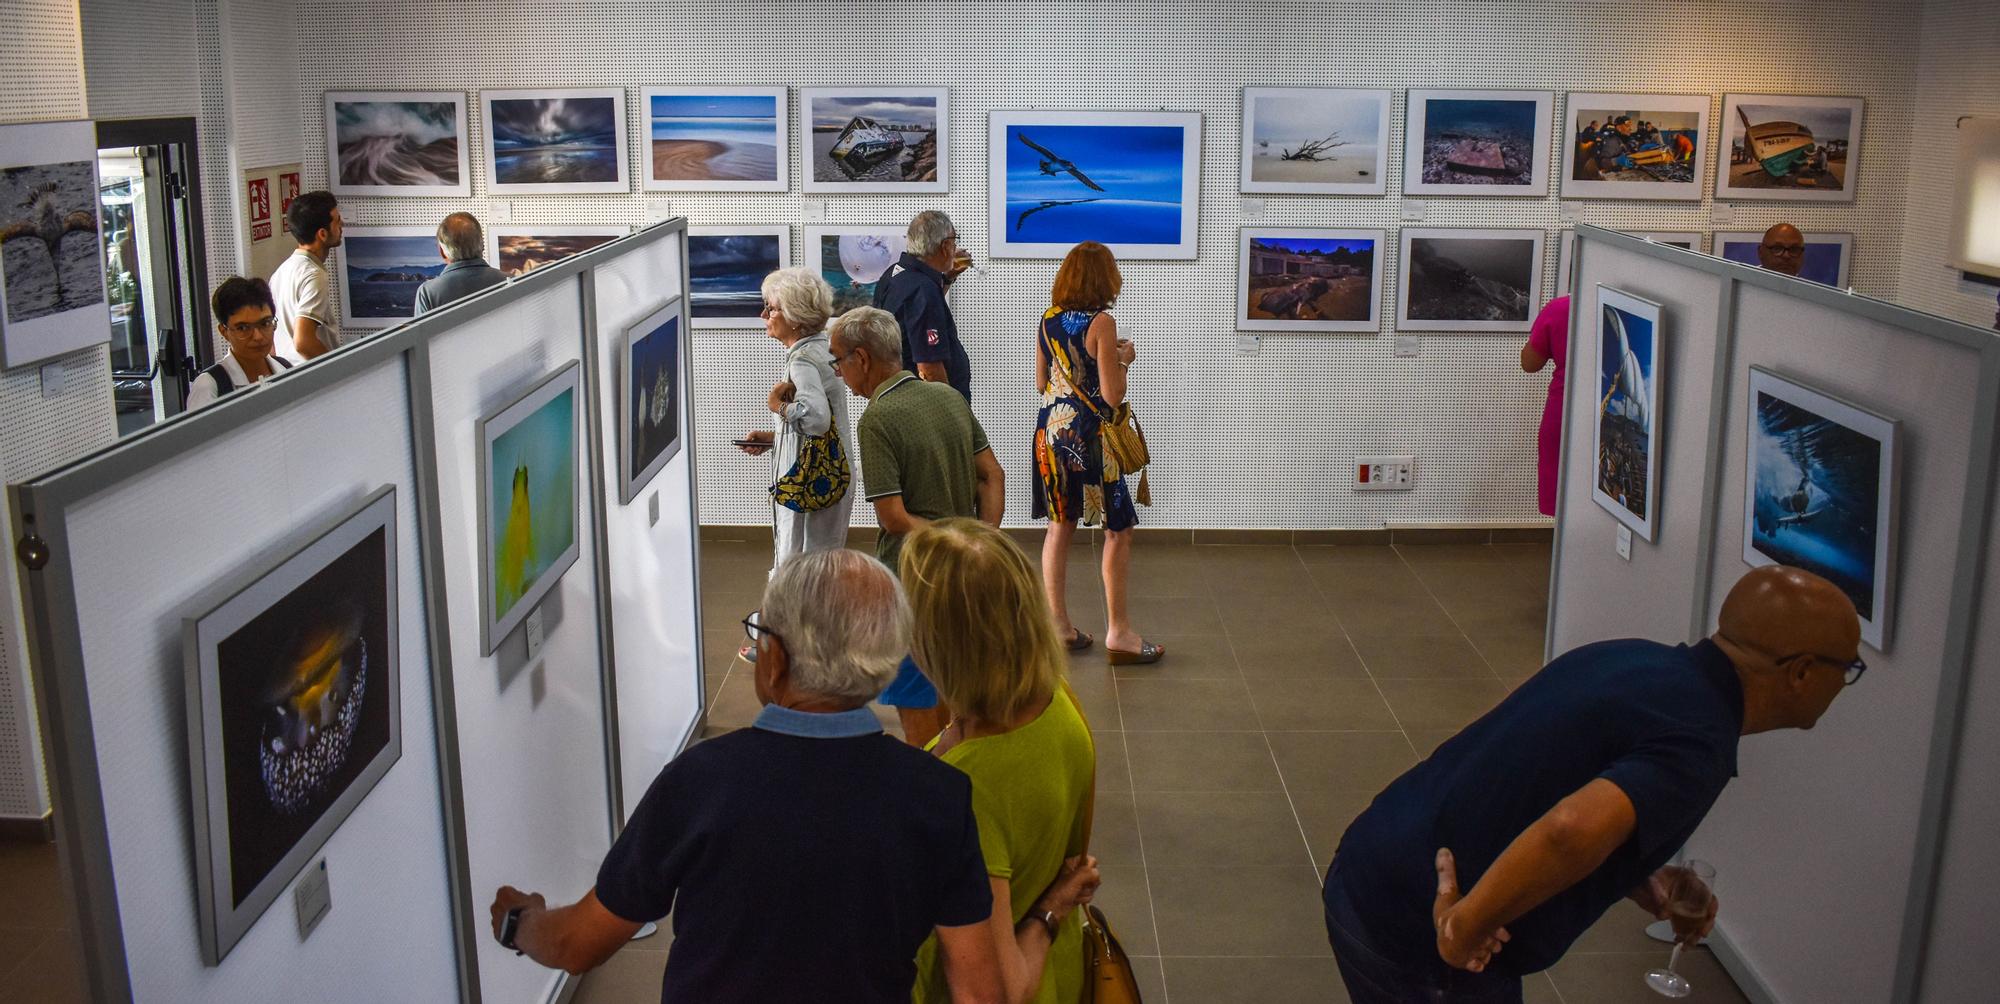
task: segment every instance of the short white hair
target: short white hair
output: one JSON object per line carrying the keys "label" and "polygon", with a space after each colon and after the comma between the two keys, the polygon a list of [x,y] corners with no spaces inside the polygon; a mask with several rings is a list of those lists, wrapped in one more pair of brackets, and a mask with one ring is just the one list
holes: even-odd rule
{"label": "short white hair", "polygon": [[956,236],[956,228],[946,213],[938,210],[926,210],[914,217],[906,231],[906,251],[919,257],[927,257],[941,247],[945,241]]}
{"label": "short white hair", "polygon": [[873,361],[901,366],[902,360],[902,334],[900,326],[893,314],[879,308],[866,306],[853,308],[832,321],[832,335],[838,338],[850,348],[857,347],[865,349]]}
{"label": "short white hair", "polygon": [[765,590],[760,619],[777,635],[789,657],[789,676],[794,686],[803,692],[844,701],[871,701],[894,679],[901,661],[910,648],[912,613],[900,584],[884,564],[863,552],[843,548],[808,553],[788,558],[775,572]]}
{"label": "short white hair", "polygon": [[828,283],[813,271],[802,268],[788,268],[769,273],[762,281],[760,291],[765,302],[775,306],[788,322],[806,334],[816,333],[824,327],[833,312],[832,290]]}

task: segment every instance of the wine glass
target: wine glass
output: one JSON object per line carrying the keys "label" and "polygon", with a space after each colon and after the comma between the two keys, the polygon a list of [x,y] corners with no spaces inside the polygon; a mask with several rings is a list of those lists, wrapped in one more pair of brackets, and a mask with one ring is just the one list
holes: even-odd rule
{"label": "wine glass", "polygon": [[1705,861],[1690,859],[1669,878],[1666,905],[1677,938],[1666,967],[1649,971],[1645,976],[1645,983],[1658,994],[1673,998],[1685,998],[1693,991],[1690,982],[1675,971],[1682,949],[1699,938],[1714,900],[1715,868]]}

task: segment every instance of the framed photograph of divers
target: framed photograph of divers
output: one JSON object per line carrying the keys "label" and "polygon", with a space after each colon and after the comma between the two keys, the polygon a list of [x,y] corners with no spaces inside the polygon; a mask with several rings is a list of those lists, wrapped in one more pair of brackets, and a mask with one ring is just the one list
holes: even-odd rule
{"label": "framed photograph of divers", "polygon": [[727,227],[689,228],[687,240],[689,283],[689,321],[705,328],[763,328],[761,284],[766,275],[789,266],[789,227]]}
{"label": "framed photograph of divers", "polygon": [[1202,118],[1199,112],[996,111],[989,115],[989,253],[992,257],[1061,258],[1077,243],[1091,239],[1105,244],[1121,259],[1192,259],[1196,257]]}
{"label": "framed photograph of divers", "polygon": [[401,757],[397,497],[394,486],[384,486],[351,512],[303,537],[295,551],[202,597],[182,625],[200,945],[206,964],[217,966]]}
{"label": "framed photograph of divers", "polygon": [[1706,95],[1661,95],[1570,93],[1566,99],[1566,121],[1561,193],[1564,198],[1607,198],[1695,200],[1701,199],[1701,175],[1708,153],[1707,115],[1710,101]]}
{"label": "framed photograph of divers", "polygon": [[1770,370],[1753,365],[1750,371],[1743,558],[1751,566],[1782,564],[1805,569],[1828,579],[1849,596],[1860,615],[1863,640],[1878,650],[1887,649],[1897,522],[1899,431],[1898,422],[1790,380]]}
{"label": "framed photograph of divers", "polygon": [[623,193],[631,190],[626,167],[625,94],[622,88],[605,89],[550,89],[486,91],[481,94],[487,148],[488,189],[495,194]]}
{"label": "framed photograph of divers", "polygon": [[1641,539],[1653,542],[1658,522],[1657,513],[1660,452],[1657,438],[1662,349],[1661,305],[1599,284],[1598,292],[1596,391],[1597,411],[1592,424],[1595,460],[1591,485],[1592,498]]}
{"label": "framed photograph of divers", "polygon": [[1380,329],[1380,296],[1384,232],[1379,230],[1285,229],[1244,229],[1240,238],[1237,329],[1282,332],[1374,332]]}
{"label": "framed photograph of divers", "polygon": [[1725,94],[1722,116],[1722,142],[1718,144],[1718,171],[1715,194],[1716,199],[1762,199],[1804,201],[1853,201],[1860,150],[1863,104],[1861,98],[1747,94]]}
{"label": "framed photograph of divers", "polygon": [[681,296],[677,296],[623,333],[618,361],[619,466],[620,504],[629,504],[680,449],[680,414],[683,396],[679,361],[686,319]]}
{"label": "framed photograph of divers", "polygon": [[542,380],[513,401],[477,423],[481,602],[481,655],[491,654],[553,587],[579,556],[579,471],[578,418],[581,410],[580,363],[572,362]]}
{"label": "framed photograph of divers", "polygon": [[1387,90],[1357,90],[1315,87],[1247,87],[1243,88],[1241,193],[1250,194],[1284,194],[1381,195],[1387,191],[1385,173],[1392,93]]}
{"label": "framed photograph of divers", "polygon": [[0,365],[13,368],[109,341],[112,321],[107,296],[102,216],[99,198],[96,128],[91,121],[20,124],[0,127]]}
{"label": "framed photograph of divers", "polygon": [[946,193],[949,181],[949,90],[945,88],[846,88],[822,87],[801,89],[801,161],[806,169],[801,188],[807,193]]}
{"label": "framed photograph of divers", "polygon": [[1503,90],[1441,90],[1411,89],[1407,95],[1404,195],[1541,196],[1548,192],[1548,156],[1553,100],[1551,92]]}
{"label": "framed photograph of divers", "polygon": [[329,189],[336,196],[471,196],[465,93],[450,92],[329,92],[325,95]]}

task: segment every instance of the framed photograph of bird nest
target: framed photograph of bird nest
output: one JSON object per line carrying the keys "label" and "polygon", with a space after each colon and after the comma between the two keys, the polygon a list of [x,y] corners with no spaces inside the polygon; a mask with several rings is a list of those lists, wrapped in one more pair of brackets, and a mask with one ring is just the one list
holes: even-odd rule
{"label": "framed photograph of bird nest", "polygon": [[477,422],[481,594],[481,655],[491,654],[553,588],[579,555],[579,417],[581,410],[580,364],[574,361],[542,379],[507,405]]}
{"label": "framed photograph of bird nest", "polygon": [[1658,524],[1660,450],[1658,441],[1662,346],[1662,306],[1599,284],[1597,291],[1597,345],[1594,398],[1598,403],[1592,427],[1594,433],[1592,499],[1642,540],[1653,542]]}
{"label": "framed photograph of bird nest", "polygon": [[993,257],[1061,258],[1080,241],[1099,241],[1125,259],[1192,259],[1196,257],[1202,118],[1199,112],[997,111],[989,115],[989,255]]}
{"label": "framed photograph of bird nest", "polygon": [[1385,169],[1390,119],[1391,91],[1309,87],[1247,87],[1243,88],[1241,193],[1251,194],[1383,195],[1386,191]]}
{"label": "framed photograph of bird nest", "polygon": [[620,504],[629,504],[679,451],[683,397],[680,365],[682,338],[686,323],[683,298],[676,296],[625,332],[618,357],[619,466]]}
{"label": "framed photograph of bird nest", "polygon": [[1886,650],[1892,602],[1894,543],[1897,533],[1899,422],[1754,365],[1748,383],[1743,559],[1752,567],[1780,564],[1801,568],[1826,578],[1848,595],[1860,616],[1863,640],[1878,650]]}
{"label": "framed photograph of bird nest", "polygon": [[302,537],[295,551],[222,585],[195,603],[182,628],[200,940],[205,962],[217,966],[343,824],[398,759],[401,751],[398,604],[398,497],[394,486],[383,486],[347,514]]}
{"label": "framed photograph of bird nest", "polygon": [[112,318],[106,287],[104,248],[125,235],[103,235],[98,192],[95,124],[89,121],[0,126],[0,365],[10,369],[110,341]]}

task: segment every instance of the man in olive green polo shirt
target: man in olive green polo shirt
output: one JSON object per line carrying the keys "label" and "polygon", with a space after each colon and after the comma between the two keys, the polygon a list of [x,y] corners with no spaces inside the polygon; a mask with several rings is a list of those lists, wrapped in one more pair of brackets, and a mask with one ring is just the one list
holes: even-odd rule
{"label": "man in olive green polo shirt", "polygon": [[[836,318],[829,329],[833,366],[852,393],[870,400],[856,426],[864,497],[873,504],[880,528],[876,556],[895,571],[904,537],[935,519],[972,516],[998,527],[1004,509],[1004,474],[965,398],[947,384],[924,382],[903,368],[900,327],[893,314],[877,308],[860,306]],[[919,746],[941,732],[951,716],[934,689],[907,657],[896,680],[878,699],[898,710],[906,741]]]}

